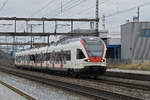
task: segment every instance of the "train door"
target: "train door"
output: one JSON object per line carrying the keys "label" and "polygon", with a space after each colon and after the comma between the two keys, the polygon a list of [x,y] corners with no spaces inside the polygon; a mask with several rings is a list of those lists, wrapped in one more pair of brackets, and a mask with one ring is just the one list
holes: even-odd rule
{"label": "train door", "polygon": [[52,54],[52,68],[56,67],[55,66],[55,51],[53,51]]}
{"label": "train door", "polygon": [[72,53],[71,50],[64,50],[63,53],[64,51],[63,63],[62,61],[63,65],[63,68],[72,68],[72,64],[71,63],[72,59],[71,56],[72,58],[71,53]]}
{"label": "train door", "polygon": [[52,60],[53,56],[52,53],[48,53],[48,62],[49,66],[47,67],[52,67]]}
{"label": "train door", "polygon": [[83,68],[82,63],[83,65],[83,61],[85,57],[85,56],[82,50],[83,49],[76,49],[76,68]]}
{"label": "train door", "polygon": [[60,68],[63,68],[64,62],[63,64],[64,60],[64,54],[63,50],[61,50],[60,55]]}
{"label": "train door", "polygon": [[72,68],[76,68],[76,49],[72,48],[71,51],[72,51],[71,54],[72,55],[71,58],[71,64]]}

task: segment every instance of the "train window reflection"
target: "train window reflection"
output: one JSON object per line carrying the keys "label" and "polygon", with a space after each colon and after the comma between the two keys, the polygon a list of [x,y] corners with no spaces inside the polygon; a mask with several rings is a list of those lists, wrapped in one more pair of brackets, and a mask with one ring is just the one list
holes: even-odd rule
{"label": "train window reflection", "polygon": [[103,56],[103,45],[102,41],[93,39],[90,40],[85,38],[86,39],[83,39],[85,47],[88,53],[88,56],[93,57],[99,57]]}
{"label": "train window reflection", "polygon": [[76,58],[79,59],[84,59],[85,57],[85,56],[81,49],[77,49],[77,54]]}

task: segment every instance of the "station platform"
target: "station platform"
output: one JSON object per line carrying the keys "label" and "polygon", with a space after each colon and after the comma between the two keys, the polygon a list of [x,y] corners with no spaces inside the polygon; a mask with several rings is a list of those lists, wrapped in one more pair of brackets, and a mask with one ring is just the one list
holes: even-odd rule
{"label": "station platform", "polygon": [[116,69],[107,69],[108,72],[119,72],[126,73],[137,74],[146,75],[150,75],[150,71],[146,71],[134,70],[128,70]]}
{"label": "station platform", "polygon": [[13,91],[13,90],[10,89],[1,84],[0,85],[0,100],[27,100],[27,99]]}

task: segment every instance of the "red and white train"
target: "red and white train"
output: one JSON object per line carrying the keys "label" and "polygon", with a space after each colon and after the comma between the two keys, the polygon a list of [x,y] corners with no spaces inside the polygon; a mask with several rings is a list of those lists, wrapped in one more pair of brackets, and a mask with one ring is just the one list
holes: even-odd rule
{"label": "red and white train", "polygon": [[59,71],[63,71],[66,72],[70,74],[75,73],[89,74],[96,75],[101,75],[105,73],[106,71],[106,60],[105,56],[106,52],[106,47],[104,41],[97,37],[79,37],[81,38],[77,38],[69,39],[55,45],[39,48],[32,49],[24,51],[17,52],[15,56],[15,65],[18,67],[20,67],[34,68],[43,69]]}

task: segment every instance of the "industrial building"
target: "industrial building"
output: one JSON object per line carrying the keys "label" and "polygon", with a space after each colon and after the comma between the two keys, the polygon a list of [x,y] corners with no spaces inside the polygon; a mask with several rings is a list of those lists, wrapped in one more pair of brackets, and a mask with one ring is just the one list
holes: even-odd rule
{"label": "industrial building", "polygon": [[111,59],[120,59],[121,57],[121,39],[120,34],[110,33],[109,32],[105,30],[106,31],[102,30],[104,31],[100,31],[99,36],[105,41],[107,49],[106,58]]}
{"label": "industrial building", "polygon": [[121,25],[121,59],[131,61],[131,63],[141,62],[145,61],[150,60],[150,22],[131,22]]}

